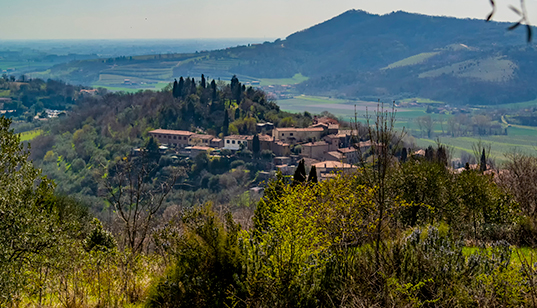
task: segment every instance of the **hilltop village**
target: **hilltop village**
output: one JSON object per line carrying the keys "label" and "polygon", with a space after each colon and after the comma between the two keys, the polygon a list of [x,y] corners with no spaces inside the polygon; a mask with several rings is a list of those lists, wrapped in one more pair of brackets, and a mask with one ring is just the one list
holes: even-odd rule
{"label": "hilltop village", "polygon": [[[314,117],[313,124],[306,128],[297,128],[293,127],[277,128],[271,123],[257,123],[257,135],[232,135],[221,138],[211,135],[179,130],[158,129],[148,132],[160,145],[159,149],[162,154],[168,154],[177,158],[181,156],[193,159],[201,153],[206,153],[212,156],[220,156],[224,154],[233,154],[241,150],[247,149],[255,155],[261,154],[274,156],[270,170],[279,170],[284,174],[291,174],[300,160],[304,160],[305,166],[309,169],[315,165],[320,181],[334,176],[333,171],[349,171],[357,168],[353,165],[358,163],[359,152],[365,153],[372,144],[368,141],[359,143],[359,149],[351,143],[352,130],[340,129],[339,121],[328,117]],[[142,150],[138,148],[133,150],[135,155]]]}

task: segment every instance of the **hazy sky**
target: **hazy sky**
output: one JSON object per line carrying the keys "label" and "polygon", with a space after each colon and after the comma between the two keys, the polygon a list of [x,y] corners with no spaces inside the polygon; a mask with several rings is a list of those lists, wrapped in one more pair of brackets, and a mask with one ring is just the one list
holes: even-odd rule
{"label": "hazy sky", "polygon": [[[220,0],[0,0],[0,39],[107,39],[130,38],[284,38],[292,33],[322,22],[351,9],[360,9],[379,14],[383,14],[399,10],[434,15],[441,15],[484,19],[490,10],[489,0],[228,0],[224,1]],[[520,6],[519,0],[497,0],[499,8],[495,20],[510,21],[516,20],[516,15],[507,8],[509,4]],[[530,19],[534,18],[537,25],[537,0],[526,0]]]}

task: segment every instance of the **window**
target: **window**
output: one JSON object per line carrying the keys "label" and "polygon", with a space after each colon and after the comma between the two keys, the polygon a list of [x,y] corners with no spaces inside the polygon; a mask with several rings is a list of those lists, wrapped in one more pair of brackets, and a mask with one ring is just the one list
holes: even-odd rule
{"label": "window", "polygon": [[282,137],[285,136],[284,132],[283,134],[282,132]]}
{"label": "window", "polygon": [[230,140],[226,140],[226,143],[229,144],[230,142]]}
{"label": "window", "polygon": [[235,140],[234,141],[233,139],[232,144],[235,144]]}
{"label": "window", "polygon": [[176,135],[175,137],[174,135],[173,139],[177,139]]}
{"label": "window", "polygon": [[290,133],[290,136],[293,136],[293,133]]}

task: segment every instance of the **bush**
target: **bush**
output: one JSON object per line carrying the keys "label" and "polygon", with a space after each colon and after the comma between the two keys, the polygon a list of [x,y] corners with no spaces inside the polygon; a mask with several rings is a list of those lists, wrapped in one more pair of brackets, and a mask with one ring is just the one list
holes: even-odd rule
{"label": "bush", "polygon": [[176,232],[177,235],[165,241],[173,247],[168,249],[175,259],[174,263],[167,271],[166,275],[155,284],[149,296],[148,307],[217,307],[232,306],[231,296],[243,296],[240,281],[244,274],[243,263],[243,257],[239,248],[238,237],[240,226],[234,223],[229,212],[226,216],[225,221],[221,221],[209,205],[189,212],[185,215],[179,228],[181,232]]}
{"label": "bush", "polygon": [[246,163],[242,160],[237,160],[233,161],[230,165],[230,167],[233,169],[240,167],[238,166],[242,166]]}

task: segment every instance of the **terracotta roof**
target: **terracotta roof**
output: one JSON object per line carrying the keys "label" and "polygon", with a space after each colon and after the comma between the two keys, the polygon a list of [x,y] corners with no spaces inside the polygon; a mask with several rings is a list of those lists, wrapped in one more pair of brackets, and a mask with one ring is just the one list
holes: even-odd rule
{"label": "terracotta roof", "polygon": [[302,144],[303,148],[305,145],[306,147],[317,146],[327,146],[328,144],[327,142],[323,141],[318,141],[316,142],[312,142],[304,144]]}
{"label": "terracotta roof", "polygon": [[368,141],[362,142],[361,142],[358,144],[360,148],[365,147],[369,147],[373,144],[372,143],[369,139]]}
{"label": "terracotta roof", "polygon": [[313,164],[317,169],[321,168],[334,169],[352,169],[357,168],[354,166],[349,164],[343,163],[336,161],[325,161],[319,163]]}
{"label": "terracotta roof", "polygon": [[202,134],[193,134],[189,137],[192,138],[206,139],[211,140],[215,138],[215,136]]}
{"label": "terracotta roof", "polygon": [[228,139],[243,140],[249,140],[247,139],[254,136],[246,135],[231,135],[229,136],[225,136],[224,139]]}
{"label": "terracotta roof", "polygon": [[419,150],[413,153],[413,155],[425,156],[425,150],[421,149],[422,150]]}
{"label": "terracotta roof", "polygon": [[219,142],[223,140],[219,138],[218,138],[214,138],[210,141],[213,142]]}
{"label": "terracotta roof", "polygon": [[326,154],[328,154],[337,159],[343,159],[343,154],[339,152],[335,151],[331,151]]}
{"label": "terracotta roof", "polygon": [[347,148],[341,148],[337,150],[342,153],[346,153],[357,152],[357,150],[353,148],[349,148],[351,147]]}
{"label": "terracotta roof", "polygon": [[180,135],[182,136],[187,135],[189,136],[194,134],[194,133],[186,131],[175,130],[157,129],[152,131],[151,131],[148,133],[161,134],[176,135]]}
{"label": "terracotta roof", "polygon": [[[273,137],[268,135],[262,134],[260,135],[258,135],[260,141],[273,141]],[[248,136],[247,140],[253,140],[254,136]]]}
{"label": "terracotta roof", "polygon": [[299,131],[306,132],[321,132],[325,130],[322,128],[275,128],[275,130],[282,132],[301,132]]}

